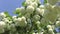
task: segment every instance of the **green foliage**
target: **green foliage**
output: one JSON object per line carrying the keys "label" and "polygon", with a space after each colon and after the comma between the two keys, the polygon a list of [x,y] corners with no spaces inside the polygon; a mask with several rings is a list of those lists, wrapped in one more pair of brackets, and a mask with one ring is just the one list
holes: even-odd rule
{"label": "green foliage", "polygon": [[7,16],[10,21],[12,17],[11,15],[10,17],[10,14],[6,11],[7,12],[4,12],[6,16],[6,18]]}
{"label": "green foliage", "polygon": [[26,2],[24,1],[22,4],[22,6],[26,6]]}
{"label": "green foliage", "polygon": [[48,3],[47,2],[47,0],[44,0],[44,4]]}
{"label": "green foliage", "polygon": [[20,12],[20,10],[16,10],[15,9],[14,14],[19,14]]}

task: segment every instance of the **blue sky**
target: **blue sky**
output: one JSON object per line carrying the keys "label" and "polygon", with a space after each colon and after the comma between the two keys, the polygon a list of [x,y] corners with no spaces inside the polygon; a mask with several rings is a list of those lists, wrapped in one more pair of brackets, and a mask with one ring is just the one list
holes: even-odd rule
{"label": "blue sky", "polygon": [[[11,14],[10,15],[14,16],[12,15],[14,15],[13,12],[17,7],[21,7],[22,6],[22,2],[25,0],[0,0],[0,12],[7,11]],[[43,2],[43,0],[40,1]],[[43,3],[42,2],[42,4],[43,4]]]}

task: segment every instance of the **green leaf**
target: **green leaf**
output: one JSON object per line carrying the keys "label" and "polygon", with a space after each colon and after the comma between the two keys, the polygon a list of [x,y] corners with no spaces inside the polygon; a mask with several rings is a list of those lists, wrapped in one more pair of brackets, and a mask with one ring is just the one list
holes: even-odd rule
{"label": "green leaf", "polygon": [[22,4],[22,6],[26,6],[26,2],[24,1]]}
{"label": "green leaf", "polygon": [[48,3],[47,2],[47,0],[44,0],[44,4]]}
{"label": "green leaf", "polygon": [[10,16],[8,12],[4,12],[7,18],[8,16],[11,21],[12,16]]}
{"label": "green leaf", "polygon": [[19,14],[20,12],[20,10],[16,10],[15,9],[14,14]]}

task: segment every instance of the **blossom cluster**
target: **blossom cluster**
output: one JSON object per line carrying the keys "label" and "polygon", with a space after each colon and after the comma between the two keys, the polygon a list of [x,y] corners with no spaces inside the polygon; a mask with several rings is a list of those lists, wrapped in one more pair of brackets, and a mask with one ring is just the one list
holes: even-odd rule
{"label": "blossom cluster", "polygon": [[57,27],[60,27],[60,6],[53,5],[58,1],[53,1],[55,2],[51,3],[52,0],[50,1],[48,0],[48,1],[45,5],[41,5],[39,0],[25,0],[24,4],[25,5],[19,8],[16,8],[15,13],[18,15],[16,16],[9,16],[8,13],[4,12],[1,12],[0,15],[0,34],[58,34],[56,33],[60,32],[60,30],[58,30],[59,28]]}

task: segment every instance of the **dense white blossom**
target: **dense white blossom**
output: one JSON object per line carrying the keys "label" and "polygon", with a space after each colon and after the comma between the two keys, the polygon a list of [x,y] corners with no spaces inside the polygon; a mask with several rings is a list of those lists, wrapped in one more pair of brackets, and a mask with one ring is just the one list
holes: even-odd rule
{"label": "dense white blossom", "polygon": [[4,23],[6,22],[0,21],[0,28],[4,28],[6,24]]}
{"label": "dense white blossom", "polygon": [[53,31],[53,29],[49,29],[49,33],[51,34],[55,34]]}
{"label": "dense white blossom", "polygon": [[56,21],[56,26],[60,26],[60,21]]}
{"label": "dense white blossom", "polygon": [[35,8],[37,8],[38,4],[35,2],[34,1],[31,5]]}
{"label": "dense white blossom", "polygon": [[49,29],[52,29],[52,26],[51,25],[47,25],[48,30]]}
{"label": "dense white blossom", "polygon": [[27,6],[26,11],[26,12],[31,14],[32,12],[33,14],[34,8],[33,6],[32,6]]}
{"label": "dense white blossom", "polygon": [[[40,0],[26,0],[22,3],[23,6],[21,7],[16,8],[16,10],[15,10],[17,15],[14,16],[11,16],[7,13],[6,15],[5,12],[2,12],[0,13],[0,34],[2,33],[2,34],[5,34],[7,30],[7,34],[56,34],[56,33],[59,33],[57,32],[58,31],[58,28],[60,28],[60,6],[55,5],[58,0],[54,0],[54,1],[53,0],[47,0],[47,3],[44,2],[45,4],[44,5],[40,5]],[[54,30],[57,28],[57,31]],[[59,27],[57,28],[57,27]],[[45,0],[44,0],[45,1]],[[19,12],[19,13],[18,13]]]}
{"label": "dense white blossom", "polygon": [[5,24],[6,26],[5,22],[1,21],[0,22],[0,33],[3,33],[4,32]]}
{"label": "dense white blossom", "polygon": [[6,16],[3,11],[2,13],[1,11],[0,16],[0,22],[3,18],[7,17]]}
{"label": "dense white blossom", "polygon": [[39,8],[44,9],[45,8],[44,5],[40,5]]}
{"label": "dense white blossom", "polygon": [[23,14],[27,13],[26,12],[25,7],[21,7],[20,9],[20,13]]}
{"label": "dense white blossom", "polygon": [[26,17],[24,18],[30,18],[30,14],[28,13],[27,12],[24,16]]}
{"label": "dense white blossom", "polygon": [[40,16],[38,15],[34,15],[32,19],[35,23],[37,21],[40,20]]}
{"label": "dense white blossom", "polygon": [[40,25],[40,21],[37,21],[36,24]]}
{"label": "dense white blossom", "polygon": [[26,18],[24,17],[20,17],[22,18],[18,18],[14,21],[17,23],[14,23],[18,26],[19,26],[23,27],[27,25]]}
{"label": "dense white blossom", "polygon": [[1,19],[6,23],[9,22],[8,18],[3,18],[5,19]]}
{"label": "dense white blossom", "polygon": [[36,10],[36,14],[39,14],[43,16],[45,10],[43,9],[37,8]]}

